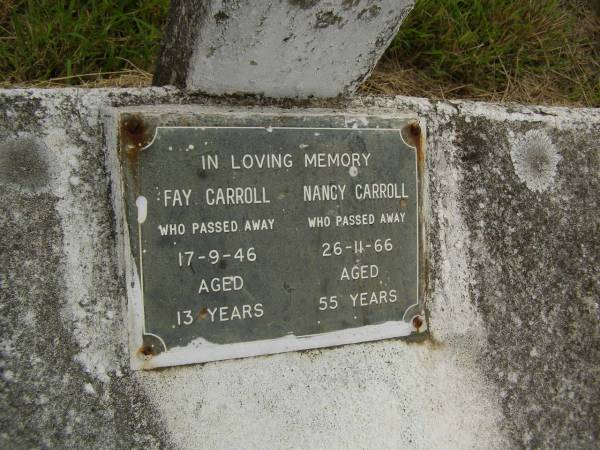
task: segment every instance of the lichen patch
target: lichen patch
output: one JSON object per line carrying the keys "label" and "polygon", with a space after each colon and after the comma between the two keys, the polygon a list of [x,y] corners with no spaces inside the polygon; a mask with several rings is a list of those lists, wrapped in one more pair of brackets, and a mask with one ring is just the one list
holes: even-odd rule
{"label": "lichen patch", "polygon": [[515,172],[521,182],[525,183],[528,189],[538,192],[542,192],[548,190],[553,184],[557,174],[557,170],[561,157],[557,148],[544,130],[533,129],[524,134],[511,136],[510,143],[510,153]]}

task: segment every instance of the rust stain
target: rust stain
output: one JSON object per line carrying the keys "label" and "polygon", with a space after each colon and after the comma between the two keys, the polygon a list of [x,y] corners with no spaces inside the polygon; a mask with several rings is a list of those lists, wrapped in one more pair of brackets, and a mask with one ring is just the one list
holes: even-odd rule
{"label": "rust stain", "polygon": [[419,257],[421,262],[420,269],[420,279],[419,281],[424,302],[429,293],[429,282],[430,262],[428,256],[427,241],[426,237],[427,229],[427,221],[424,208],[424,201],[425,159],[425,137],[420,125],[418,122],[415,121],[410,124],[410,134],[417,152],[418,188],[419,195],[418,199],[419,221]]}
{"label": "rust stain", "polygon": [[412,345],[427,346],[431,351],[440,350],[446,347],[448,345],[439,341],[428,331],[427,332],[412,335],[407,337],[405,341],[408,345]]}
{"label": "rust stain", "polygon": [[142,346],[138,350],[138,354],[140,355],[147,361],[156,356],[162,352],[166,350],[162,341],[157,336],[145,334],[144,333]]}
{"label": "rust stain", "polygon": [[405,128],[403,134],[409,145],[410,145],[416,149],[419,164],[418,165],[419,175],[423,174],[424,164],[425,159],[424,138],[421,127],[418,121],[414,120],[409,123]]}
{"label": "rust stain", "polygon": [[127,167],[133,186],[135,194],[139,195],[139,156],[140,150],[150,143],[153,137],[153,130],[148,127],[140,114],[127,114],[122,117],[120,127],[120,154],[121,164]]}
{"label": "rust stain", "polygon": [[409,129],[409,137],[410,135],[416,141],[412,143],[415,147],[417,143],[416,140],[420,137],[421,131],[421,129],[419,123],[415,121],[413,121],[408,125]]}
{"label": "rust stain", "polygon": [[121,125],[121,134],[127,143],[139,148],[145,146],[149,141],[150,137],[144,121],[140,115],[129,115],[125,116]]}
{"label": "rust stain", "polygon": [[[411,121],[407,127],[407,135],[408,141],[410,145],[416,148],[419,163],[423,163],[425,158],[424,145],[424,141],[420,124],[416,121]],[[421,175],[423,167],[422,164],[419,164],[419,175]]]}
{"label": "rust stain", "polygon": [[[420,263],[419,272],[419,287],[421,306],[423,310],[422,314],[426,314],[426,300],[429,294],[429,282],[430,262],[428,256],[427,241],[426,237],[427,229],[427,220],[424,209],[425,181],[425,136],[420,124],[417,120],[413,120],[403,129],[403,135],[408,144],[415,148],[417,157],[418,203],[419,243],[419,259]],[[413,319],[413,325],[418,332],[423,325],[423,317],[416,315]]]}
{"label": "rust stain", "polygon": [[150,358],[156,355],[155,350],[154,352],[153,346],[149,345],[145,345],[141,347],[140,347],[138,351],[140,353],[145,357],[148,358]]}
{"label": "rust stain", "polygon": [[130,167],[134,167],[138,161],[139,150],[145,146],[150,142],[151,138],[149,131],[145,125],[143,119],[138,115],[132,115],[130,116],[126,116],[122,122],[121,129],[122,146],[129,161]]}
{"label": "rust stain", "polygon": [[200,311],[198,315],[198,317],[201,321],[202,320],[207,317],[208,311],[207,307],[203,307]]}

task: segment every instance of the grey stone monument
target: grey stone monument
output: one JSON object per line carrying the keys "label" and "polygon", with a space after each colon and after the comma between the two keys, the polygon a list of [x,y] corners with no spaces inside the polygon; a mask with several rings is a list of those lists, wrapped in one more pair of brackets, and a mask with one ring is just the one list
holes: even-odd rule
{"label": "grey stone monument", "polygon": [[178,0],[172,2],[165,39],[154,77],[154,85],[170,85],[217,94],[251,93],[274,97],[331,97],[352,92],[367,77],[395,35],[401,23],[412,7],[414,0],[268,0],[262,1]]}

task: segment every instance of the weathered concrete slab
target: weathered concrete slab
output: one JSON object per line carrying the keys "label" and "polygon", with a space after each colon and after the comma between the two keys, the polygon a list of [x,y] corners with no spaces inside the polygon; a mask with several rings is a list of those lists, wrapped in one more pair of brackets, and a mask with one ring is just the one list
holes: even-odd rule
{"label": "weathered concrete slab", "polygon": [[414,0],[345,0],[233,1],[212,0],[208,1],[183,0],[172,3],[161,56],[157,64],[154,81],[156,85],[174,85],[215,94],[252,93],[275,97],[330,97],[351,92],[369,75],[413,5]]}
{"label": "weathered concrete slab", "polygon": [[599,439],[600,339],[599,286],[600,111],[498,106],[464,102],[447,103],[405,98],[387,99],[356,98],[332,103],[311,103],[312,107],[364,109],[369,106],[416,111],[427,122],[427,209],[430,219],[431,262],[429,303],[431,340],[421,344],[395,340],[137,373],[130,371],[125,330],[126,298],[123,274],[117,270],[116,232],[106,160],[114,155],[115,130],[101,126],[114,120],[107,107],[143,104],[216,103],[206,98],[158,88],[142,90],[95,90],[0,91],[0,264],[1,270],[0,311],[1,342],[0,447],[175,448],[253,448],[310,447],[415,448],[595,448]]}

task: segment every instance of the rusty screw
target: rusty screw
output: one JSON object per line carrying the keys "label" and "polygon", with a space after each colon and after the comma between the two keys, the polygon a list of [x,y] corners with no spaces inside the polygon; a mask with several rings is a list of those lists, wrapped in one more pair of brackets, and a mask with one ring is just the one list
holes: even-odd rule
{"label": "rusty screw", "polygon": [[143,355],[144,359],[151,359],[155,354],[154,350],[153,350],[152,346],[148,345],[144,345],[146,346],[142,346],[139,350],[139,354],[140,353]]}
{"label": "rusty screw", "polygon": [[417,315],[413,317],[412,322],[413,327],[418,331],[423,325],[423,320],[421,316]]}
{"label": "rusty screw", "polygon": [[418,122],[411,122],[409,126],[410,133],[416,140],[421,133],[421,128]]}
{"label": "rusty screw", "polygon": [[144,125],[142,120],[138,117],[133,116],[133,117],[128,118],[124,124],[126,131],[132,135],[138,135],[143,133],[144,129]]}
{"label": "rusty screw", "polygon": [[416,148],[419,144],[422,130],[418,121],[414,120],[409,123],[403,128],[403,137],[408,144]]}

